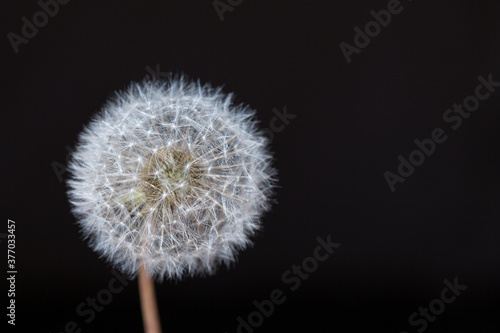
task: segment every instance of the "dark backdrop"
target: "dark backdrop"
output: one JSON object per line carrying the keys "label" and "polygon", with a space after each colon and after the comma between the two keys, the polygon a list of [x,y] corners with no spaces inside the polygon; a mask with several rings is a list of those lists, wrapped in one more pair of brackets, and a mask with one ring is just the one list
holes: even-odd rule
{"label": "dark backdrop", "polygon": [[[363,29],[373,18],[369,11],[386,9],[390,1],[219,1],[222,21],[212,1],[75,1],[59,5],[58,12],[39,28],[36,35],[13,48],[10,31],[22,38],[23,16],[30,22],[42,6],[35,1],[2,1],[3,40],[2,45],[2,228],[3,238],[7,231],[7,218],[16,221],[16,327],[18,332],[61,332],[75,324],[83,332],[140,332],[142,328],[136,281],[130,282],[94,315],[77,313],[77,307],[89,297],[105,296],[113,269],[83,243],[67,200],[64,169],[69,147],[74,146],[78,133],[113,92],[157,70],[157,76],[165,72],[183,73],[224,88],[255,109],[264,129],[279,112],[297,115],[271,141],[280,181],[273,210],[263,218],[263,228],[253,247],[241,253],[237,264],[208,278],[191,278],[178,282],[166,281],[156,287],[165,332],[237,332],[239,315],[248,323],[248,315],[257,310],[253,302],[267,300],[273,288],[282,290],[286,298],[254,332],[318,331],[323,332],[417,332],[424,324],[412,326],[407,322],[412,313],[441,297],[445,279],[468,287],[427,326],[426,332],[499,332],[500,263],[499,186],[499,87],[455,131],[443,118],[445,111],[474,93],[480,76],[500,82],[500,5],[499,1],[432,0],[402,0],[390,23],[354,53],[349,64],[339,45],[354,44],[355,26]],[[399,155],[406,159],[417,147],[414,141],[428,139],[435,128],[442,128],[447,138],[392,192],[383,173],[398,173]],[[341,245],[292,291],[281,275],[313,254],[319,237],[328,238]],[[6,284],[2,285],[3,308],[7,307]],[[0,246],[5,259],[7,239],[2,238]],[[258,322],[260,315],[252,314],[249,321]]]}

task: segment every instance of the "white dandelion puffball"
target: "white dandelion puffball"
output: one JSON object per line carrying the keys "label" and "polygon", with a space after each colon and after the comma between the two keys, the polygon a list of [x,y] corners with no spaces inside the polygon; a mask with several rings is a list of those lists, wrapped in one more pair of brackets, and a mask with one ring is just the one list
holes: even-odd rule
{"label": "white dandelion puffball", "polygon": [[257,127],[253,111],[244,105],[234,105],[232,95],[224,95],[221,90],[179,77],[171,77],[165,81],[147,81],[136,83],[107,103],[81,134],[69,166],[68,195],[82,231],[92,248],[124,273],[134,277],[141,265],[156,279],[170,278],[179,279],[185,275],[212,274],[221,263],[228,265],[236,259],[236,253],[251,243],[250,237],[260,228],[260,216],[270,208],[270,198],[275,182],[275,171],[271,165],[272,156],[268,149],[268,140]]}

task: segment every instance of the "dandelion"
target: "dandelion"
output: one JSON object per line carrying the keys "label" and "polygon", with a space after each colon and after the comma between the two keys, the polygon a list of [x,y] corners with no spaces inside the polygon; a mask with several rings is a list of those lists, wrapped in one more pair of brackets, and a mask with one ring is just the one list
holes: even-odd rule
{"label": "dandelion", "polygon": [[179,279],[185,276],[213,274],[221,264],[231,265],[239,251],[251,244],[251,236],[260,228],[260,216],[270,208],[270,198],[275,180],[275,171],[271,165],[271,158],[266,137],[258,130],[253,111],[247,106],[234,104],[232,95],[224,95],[220,89],[178,77],[171,76],[165,81],[145,81],[133,84],[107,103],[81,134],[69,167],[71,174],[68,193],[72,208],[84,235],[92,248],[124,273],[134,277],[141,267],[149,276],[160,281],[165,278]]}

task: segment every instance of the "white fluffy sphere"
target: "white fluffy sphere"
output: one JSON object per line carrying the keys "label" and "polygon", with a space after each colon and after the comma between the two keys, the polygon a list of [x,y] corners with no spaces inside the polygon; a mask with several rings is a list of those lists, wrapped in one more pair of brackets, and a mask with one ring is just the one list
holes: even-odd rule
{"label": "white fluffy sphere", "polygon": [[275,181],[275,171],[271,166],[271,158],[266,137],[257,129],[253,111],[243,105],[234,105],[232,95],[224,95],[221,91],[199,83],[172,77],[164,82],[148,81],[131,85],[127,91],[118,93],[91,122],[80,135],[78,143],[69,166],[71,177],[68,181],[68,193],[73,211],[91,247],[124,273],[134,276],[140,265],[144,265],[149,274],[160,280],[164,278],[180,278],[184,275],[212,274],[220,263],[228,264],[235,260],[237,252],[251,243],[249,238],[259,227],[261,214],[269,209],[269,201]]}

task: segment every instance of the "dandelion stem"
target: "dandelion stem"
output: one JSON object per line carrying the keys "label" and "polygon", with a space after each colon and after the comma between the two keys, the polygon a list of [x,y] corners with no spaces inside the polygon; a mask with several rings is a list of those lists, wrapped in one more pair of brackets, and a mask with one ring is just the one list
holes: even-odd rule
{"label": "dandelion stem", "polygon": [[159,317],[158,308],[156,299],[154,281],[147,273],[143,265],[140,266],[138,277],[138,281],[142,314],[144,330],[145,333],[161,333],[161,325]]}

